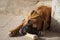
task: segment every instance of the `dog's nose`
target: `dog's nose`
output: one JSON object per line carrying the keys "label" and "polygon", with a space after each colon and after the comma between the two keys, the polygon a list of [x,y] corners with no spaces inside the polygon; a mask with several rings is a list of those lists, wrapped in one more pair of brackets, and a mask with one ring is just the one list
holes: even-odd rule
{"label": "dog's nose", "polygon": [[32,20],[28,20],[28,23],[31,24],[32,24]]}

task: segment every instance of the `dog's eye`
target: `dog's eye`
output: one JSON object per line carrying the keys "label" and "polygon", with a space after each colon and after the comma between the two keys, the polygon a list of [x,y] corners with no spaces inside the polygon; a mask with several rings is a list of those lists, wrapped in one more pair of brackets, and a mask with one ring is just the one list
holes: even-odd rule
{"label": "dog's eye", "polygon": [[28,20],[28,23],[31,24],[32,24],[32,20]]}

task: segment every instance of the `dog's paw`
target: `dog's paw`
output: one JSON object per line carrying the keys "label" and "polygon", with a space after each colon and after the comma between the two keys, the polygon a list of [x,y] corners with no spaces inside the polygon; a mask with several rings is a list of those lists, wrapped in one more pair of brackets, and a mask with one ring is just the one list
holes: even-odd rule
{"label": "dog's paw", "polygon": [[18,33],[14,32],[10,32],[9,35],[11,37],[13,37]]}
{"label": "dog's paw", "polygon": [[41,32],[40,30],[37,34],[40,38],[41,35]]}

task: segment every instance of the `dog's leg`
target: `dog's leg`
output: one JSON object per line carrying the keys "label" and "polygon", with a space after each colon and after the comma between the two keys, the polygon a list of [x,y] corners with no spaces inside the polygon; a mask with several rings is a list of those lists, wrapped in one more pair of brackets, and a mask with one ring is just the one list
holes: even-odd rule
{"label": "dog's leg", "polygon": [[46,30],[50,27],[51,17],[47,17],[46,20],[44,20],[43,30]]}
{"label": "dog's leg", "polygon": [[16,28],[12,30],[10,30],[9,36],[11,36],[11,37],[16,35],[18,33],[20,28],[22,27],[25,22],[25,20],[23,20],[21,24]]}

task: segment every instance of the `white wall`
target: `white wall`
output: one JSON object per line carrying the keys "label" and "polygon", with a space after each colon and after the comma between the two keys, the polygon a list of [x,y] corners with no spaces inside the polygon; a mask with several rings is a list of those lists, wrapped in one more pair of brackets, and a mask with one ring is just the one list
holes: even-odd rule
{"label": "white wall", "polygon": [[58,0],[59,1],[55,0],[52,0],[52,15],[51,26],[51,30],[55,31],[60,32],[60,1]]}

